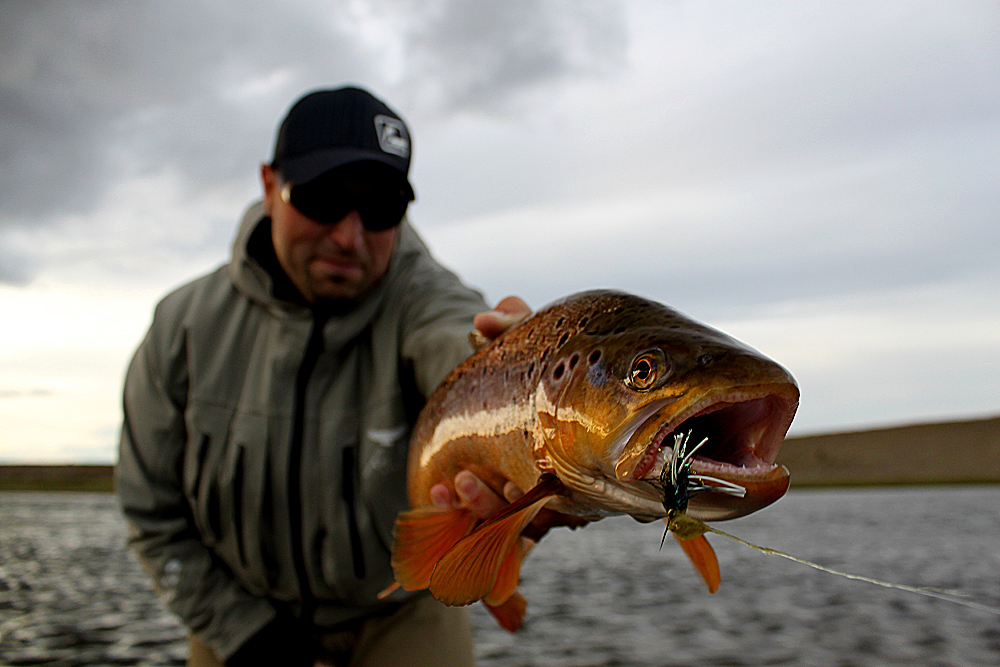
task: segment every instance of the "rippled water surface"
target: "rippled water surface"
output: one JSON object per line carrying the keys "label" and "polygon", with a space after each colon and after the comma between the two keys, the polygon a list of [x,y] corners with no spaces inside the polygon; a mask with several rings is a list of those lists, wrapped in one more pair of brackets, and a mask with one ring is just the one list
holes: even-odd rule
{"label": "rippled water surface", "polygon": [[[659,550],[662,524],[640,525],[628,519],[613,519],[576,531],[556,529],[533,551],[522,571],[522,590],[530,602],[526,627],[516,635],[505,634],[479,605],[472,607],[479,665],[817,665],[1000,665],[1000,616],[937,600],[851,581],[757,552],[715,535],[710,538],[719,556],[723,579],[719,592],[710,596],[671,539]],[[125,532],[112,495],[0,493],[0,665],[181,665],[186,647],[183,630],[154,597],[145,574],[124,548]],[[1000,487],[794,491],[772,508],[720,527],[751,541],[786,551],[836,569],[895,582],[965,591],[973,602],[1000,608]]]}

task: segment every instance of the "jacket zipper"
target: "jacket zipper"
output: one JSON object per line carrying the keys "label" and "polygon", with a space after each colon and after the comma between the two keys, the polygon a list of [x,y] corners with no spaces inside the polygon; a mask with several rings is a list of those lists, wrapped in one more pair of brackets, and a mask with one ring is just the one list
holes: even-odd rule
{"label": "jacket zipper", "polygon": [[343,448],[342,481],[342,494],[346,505],[346,509],[354,575],[358,579],[363,579],[365,575],[365,566],[360,537],[355,510],[356,498],[356,486],[359,480],[359,464],[355,446]]}
{"label": "jacket zipper", "polygon": [[290,526],[292,538],[291,543],[293,560],[302,600],[301,618],[310,621],[316,605],[308,576],[304,553],[304,540],[302,514],[301,479],[302,456],[306,402],[306,392],[312,372],[323,350],[323,329],[326,319],[315,313],[304,355],[296,375],[292,435],[290,444],[288,482],[288,494]]}
{"label": "jacket zipper", "polygon": [[[296,376],[292,438],[290,443],[288,492],[294,566],[299,583],[302,602],[302,618],[310,620],[316,606],[316,600],[310,585],[305,558],[302,512],[301,473],[306,405],[306,393],[311,376],[324,347],[323,329],[329,316],[324,313],[314,312],[314,317],[303,359]],[[355,447],[350,446],[343,448],[342,471],[342,495],[345,502],[354,576],[361,580],[365,575],[365,567],[360,535],[355,512],[357,483],[359,478],[359,467]]]}

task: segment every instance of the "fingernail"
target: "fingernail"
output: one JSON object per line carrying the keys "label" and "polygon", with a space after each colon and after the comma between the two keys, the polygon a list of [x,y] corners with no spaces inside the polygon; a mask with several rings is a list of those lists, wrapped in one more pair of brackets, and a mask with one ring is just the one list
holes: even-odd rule
{"label": "fingernail", "polygon": [[430,492],[432,503],[437,506],[442,506],[450,504],[450,493],[445,485],[440,484],[433,486]]}
{"label": "fingernail", "polygon": [[524,495],[524,492],[512,482],[508,481],[504,488],[504,496],[508,502],[512,502],[518,499]]}
{"label": "fingernail", "polygon": [[472,496],[477,490],[477,481],[470,476],[472,475],[459,474],[456,478],[456,488],[459,493],[465,496]]}

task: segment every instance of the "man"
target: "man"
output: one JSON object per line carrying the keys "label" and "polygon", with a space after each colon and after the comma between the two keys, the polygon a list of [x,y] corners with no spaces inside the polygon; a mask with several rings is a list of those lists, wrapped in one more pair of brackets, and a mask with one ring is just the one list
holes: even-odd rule
{"label": "man", "polygon": [[[393,580],[388,555],[395,515],[406,507],[405,478],[409,430],[426,397],[471,350],[468,337],[473,321],[486,336],[494,336],[528,312],[521,300],[506,300],[489,313],[480,296],[435,262],[403,216],[414,194],[409,182],[410,134],[402,119],[378,99],[356,87],[310,93],[293,106],[279,128],[272,163],[260,167],[264,198],[248,210],[239,228],[229,264],[182,287],[163,299],[127,373],[117,487],[135,549],[171,608],[191,630],[191,665],[472,664],[471,633],[465,611],[442,606],[424,593],[397,592],[384,602],[375,596]],[[485,517],[504,502],[468,472],[455,478],[460,501]],[[443,485],[433,495],[441,503],[454,501]]]}

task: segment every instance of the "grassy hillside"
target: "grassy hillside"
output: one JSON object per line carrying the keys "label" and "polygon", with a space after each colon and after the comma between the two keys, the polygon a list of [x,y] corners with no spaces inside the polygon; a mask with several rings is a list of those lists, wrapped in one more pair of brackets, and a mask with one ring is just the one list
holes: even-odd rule
{"label": "grassy hillside", "polygon": [[816,486],[965,483],[1000,483],[1000,418],[936,423],[812,436],[788,439],[782,448],[777,461],[789,467],[793,487]]}
{"label": "grassy hillside", "polygon": [[109,492],[113,491],[113,467],[108,465],[9,465],[0,467],[0,491],[26,490],[39,491],[78,491]]}

